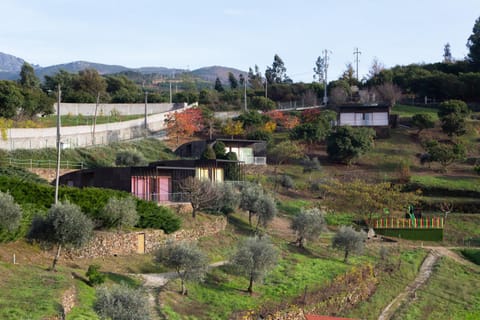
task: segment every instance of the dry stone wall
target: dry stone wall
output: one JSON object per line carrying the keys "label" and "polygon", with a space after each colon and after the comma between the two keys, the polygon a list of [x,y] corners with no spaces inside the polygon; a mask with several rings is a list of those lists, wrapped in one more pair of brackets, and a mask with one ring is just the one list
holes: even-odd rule
{"label": "dry stone wall", "polygon": [[204,223],[192,229],[183,229],[171,234],[166,234],[161,230],[150,230],[148,229],[136,232],[109,232],[101,231],[95,232],[94,236],[86,246],[80,249],[65,250],[65,257],[70,259],[77,258],[91,258],[120,255],[128,255],[138,253],[149,253],[153,252],[169,240],[180,241],[193,241],[205,236],[214,235],[226,229],[227,221],[224,217],[217,217],[214,219]]}

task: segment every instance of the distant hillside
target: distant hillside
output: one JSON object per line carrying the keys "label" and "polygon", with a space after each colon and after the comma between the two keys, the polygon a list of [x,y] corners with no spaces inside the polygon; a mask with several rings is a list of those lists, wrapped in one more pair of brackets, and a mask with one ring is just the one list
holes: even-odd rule
{"label": "distant hillside", "polygon": [[234,74],[237,79],[241,73],[246,77],[247,73],[243,71],[236,69],[227,67],[217,66],[211,66],[209,67],[205,67],[194,70],[190,73],[194,76],[212,82],[216,81],[217,76],[223,84],[228,84],[228,73],[230,72]]}
{"label": "distant hillside", "polygon": [[0,72],[5,73],[19,73],[21,69],[21,68],[25,61],[23,59],[7,54],[0,52]]}
{"label": "distant hillside", "polygon": [[131,69],[121,66],[117,65],[110,65],[90,62],[84,61],[76,61],[74,62],[41,68],[36,69],[37,76],[41,79],[46,75],[52,75],[56,73],[60,70],[64,70],[71,73],[77,73],[80,71],[87,69],[95,69],[101,74],[109,74],[123,72]]}
{"label": "distant hillside", "polygon": [[[109,74],[117,74],[121,73],[138,81],[139,76],[144,75],[151,75],[147,78],[151,79],[160,78],[160,76],[168,77],[178,77],[179,74],[189,74],[194,78],[198,78],[213,83],[218,76],[224,85],[228,83],[228,73],[231,72],[237,77],[243,73],[246,77],[246,72],[233,68],[218,66],[205,67],[190,71],[182,69],[152,66],[136,68],[130,68],[118,65],[112,65],[82,61],[76,61],[68,63],[44,67],[33,65],[37,76],[42,80],[46,74],[50,76],[61,70],[64,70],[71,73],[75,73],[88,68],[96,69],[99,73],[104,75]],[[25,60],[8,54],[0,53],[0,79],[14,80],[19,78],[19,73]]]}

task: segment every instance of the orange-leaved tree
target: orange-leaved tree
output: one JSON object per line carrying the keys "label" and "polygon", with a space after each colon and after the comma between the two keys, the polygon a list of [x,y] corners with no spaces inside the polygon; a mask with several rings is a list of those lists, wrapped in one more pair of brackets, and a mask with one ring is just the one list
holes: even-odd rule
{"label": "orange-leaved tree", "polygon": [[180,138],[187,138],[192,136],[196,132],[200,131],[203,127],[203,120],[202,111],[197,108],[193,108],[180,112],[175,112],[170,114],[165,118],[167,134],[171,137],[175,137],[177,146]]}

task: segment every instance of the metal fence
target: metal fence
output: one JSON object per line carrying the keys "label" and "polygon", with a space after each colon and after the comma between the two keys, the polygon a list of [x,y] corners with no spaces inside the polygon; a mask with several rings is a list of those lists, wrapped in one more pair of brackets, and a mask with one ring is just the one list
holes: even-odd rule
{"label": "metal fence", "polygon": [[[26,159],[20,159],[8,158],[3,160],[0,160],[0,164],[5,166],[6,165],[17,167],[34,169],[32,168],[45,168],[52,169],[56,168],[56,160],[48,160]],[[81,169],[85,168],[85,164],[83,162],[79,162],[66,160],[60,162],[60,169]]]}

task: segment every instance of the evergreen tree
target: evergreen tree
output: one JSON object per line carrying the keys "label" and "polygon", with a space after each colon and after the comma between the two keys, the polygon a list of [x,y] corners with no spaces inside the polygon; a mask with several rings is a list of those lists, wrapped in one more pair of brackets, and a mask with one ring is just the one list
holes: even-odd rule
{"label": "evergreen tree", "polygon": [[232,89],[236,89],[238,86],[238,81],[235,76],[232,72],[229,72],[228,75],[228,79],[230,84],[230,88]]}
{"label": "evergreen tree", "polygon": [[215,81],[215,84],[214,89],[219,92],[223,92],[224,90],[221,80],[217,77]]}
{"label": "evergreen tree", "polygon": [[467,46],[469,49],[469,53],[467,57],[469,61],[473,64],[476,70],[480,70],[480,16],[475,22],[473,29],[473,32],[468,39]]}

